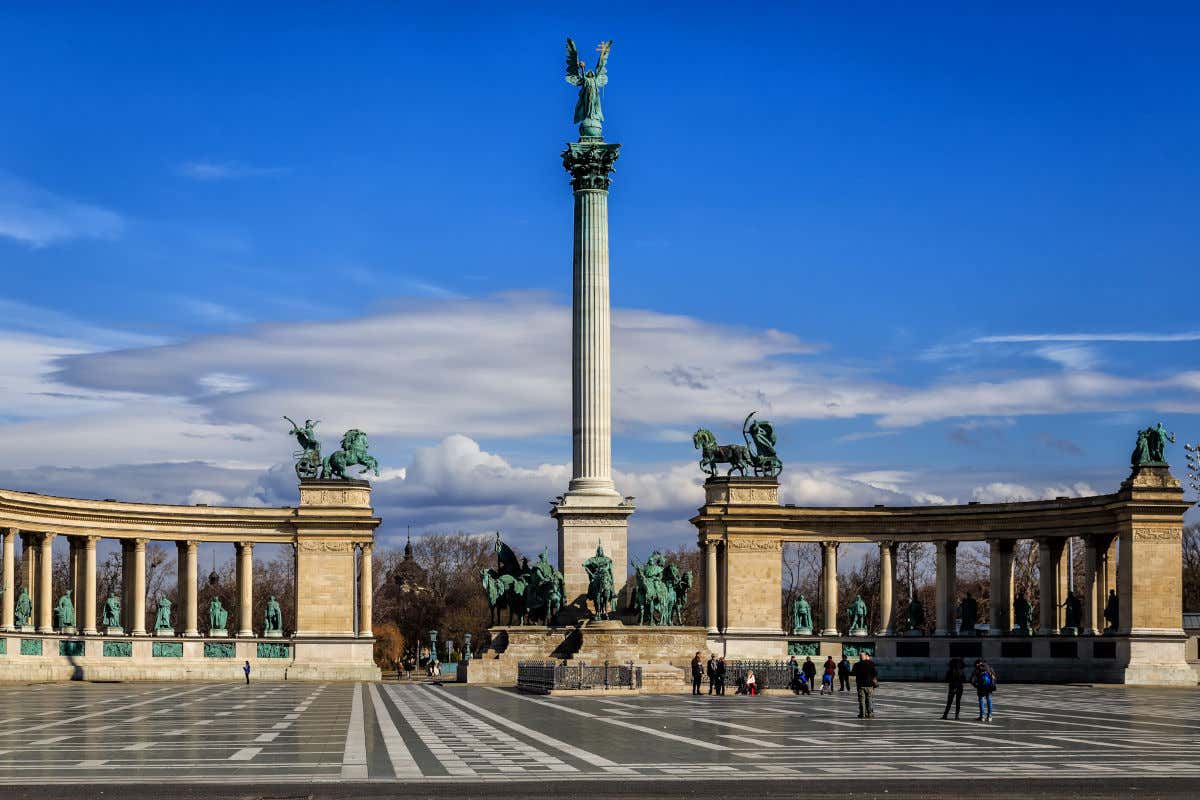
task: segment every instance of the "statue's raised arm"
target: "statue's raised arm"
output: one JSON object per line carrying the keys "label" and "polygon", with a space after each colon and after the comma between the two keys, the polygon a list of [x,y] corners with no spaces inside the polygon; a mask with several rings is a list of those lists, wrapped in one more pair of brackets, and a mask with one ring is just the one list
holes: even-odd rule
{"label": "statue's raised arm", "polygon": [[605,86],[608,82],[606,67],[608,58],[612,45],[612,41],[610,40],[605,42],[601,42],[597,48],[600,54],[598,58],[595,72],[597,86]]}

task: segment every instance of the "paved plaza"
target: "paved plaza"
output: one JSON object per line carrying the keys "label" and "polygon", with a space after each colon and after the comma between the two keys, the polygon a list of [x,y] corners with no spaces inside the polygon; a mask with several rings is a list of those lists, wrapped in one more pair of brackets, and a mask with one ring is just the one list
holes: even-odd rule
{"label": "paved plaza", "polygon": [[0,688],[0,781],[5,784],[192,783],[328,783],[364,781],[427,785],[462,782],[601,781],[608,788],[714,779],[816,781],[826,788],[849,781],[908,782],[1083,780],[1102,788],[1121,782],[1168,778],[1190,786],[1200,774],[1200,693],[1186,690],[1002,685],[993,723],[978,724],[969,691],[961,722],[941,721],[943,688],[933,684],[887,684],[879,691],[876,720],[857,720],[853,692],[832,697],[777,695],[749,697],[636,696],[540,697],[489,688],[381,683],[262,683],[246,685],[55,683]]}

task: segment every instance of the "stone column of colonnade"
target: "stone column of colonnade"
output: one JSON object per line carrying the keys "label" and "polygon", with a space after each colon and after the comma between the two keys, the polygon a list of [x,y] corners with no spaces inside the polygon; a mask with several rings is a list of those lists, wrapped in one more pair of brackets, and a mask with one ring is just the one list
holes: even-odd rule
{"label": "stone column of colonnade", "polygon": [[373,593],[374,589],[373,580],[372,549],[372,543],[361,543],[359,547],[359,619],[358,632],[360,637],[373,637]]}
{"label": "stone column of colonnade", "polygon": [[709,633],[715,634],[719,632],[718,623],[718,577],[717,554],[717,541],[710,540],[705,543],[705,623]]}
{"label": "stone column of colonnade", "polygon": [[1010,539],[989,539],[990,559],[989,626],[989,634],[995,636],[1007,635],[1012,631],[1013,583],[1013,565],[1015,541]]}
{"label": "stone column of colonnade", "polygon": [[96,548],[100,537],[91,535],[83,537],[81,550],[77,558],[82,558],[82,597],[77,606],[80,611],[78,615],[78,622],[85,634],[94,634],[98,633],[96,624],[97,614]]}
{"label": "stone column of colonnade", "polygon": [[37,633],[53,633],[52,568],[53,563],[52,554],[52,543],[56,534],[44,531],[40,536],[38,562],[38,586]]}
{"label": "stone column of colonnade", "polygon": [[883,541],[879,543],[880,569],[880,587],[879,592],[880,617],[876,635],[886,636],[895,635],[894,619],[895,595],[894,563],[897,546],[895,542]]}
{"label": "stone column of colonnade", "polygon": [[22,543],[22,585],[28,592],[33,607],[30,620],[19,620],[21,626],[27,625],[36,626],[38,619],[38,612],[39,594],[37,590],[39,573],[38,566],[38,535],[32,532],[22,531],[20,535]]}
{"label": "stone column of colonnade", "polygon": [[237,567],[237,580],[239,596],[238,609],[239,622],[237,636],[242,637],[250,637],[254,635],[253,622],[253,543],[249,542],[235,543]]}
{"label": "stone column of colonnade", "polygon": [[18,530],[11,528],[0,530],[3,537],[2,552],[0,552],[2,576],[0,576],[0,630],[11,631],[14,627],[15,589],[14,573],[15,541]]}
{"label": "stone column of colonnade", "polygon": [[136,635],[147,635],[146,618],[146,548],[148,540],[143,538],[133,539],[132,553],[133,557],[132,576],[132,625],[131,634]]}
{"label": "stone column of colonnade", "polygon": [[838,592],[837,569],[837,554],[838,542],[827,541],[821,543],[822,551],[822,588],[824,619],[824,625],[820,633],[824,636],[838,636]]}
{"label": "stone column of colonnade", "polygon": [[955,634],[956,616],[955,605],[957,541],[945,540],[936,542],[936,618],[934,636],[940,636]]}
{"label": "stone column of colonnade", "polygon": [[1039,634],[1044,635],[1057,635],[1061,630],[1059,603],[1063,593],[1062,570],[1063,553],[1066,540],[1061,538],[1043,537],[1038,540],[1039,554]]}
{"label": "stone column of colonnade", "polygon": [[183,636],[198,636],[198,542],[193,540],[178,543],[178,553],[181,565],[180,576],[181,587],[178,593],[180,601],[183,605],[182,621],[184,630]]}
{"label": "stone column of colonnade", "polygon": [[1103,614],[1106,606],[1109,589],[1115,589],[1111,581],[1111,560],[1112,550],[1116,539],[1115,535],[1094,535],[1084,537],[1084,567],[1083,586],[1081,587],[1082,631],[1083,635],[1097,635],[1103,632],[1106,624]]}

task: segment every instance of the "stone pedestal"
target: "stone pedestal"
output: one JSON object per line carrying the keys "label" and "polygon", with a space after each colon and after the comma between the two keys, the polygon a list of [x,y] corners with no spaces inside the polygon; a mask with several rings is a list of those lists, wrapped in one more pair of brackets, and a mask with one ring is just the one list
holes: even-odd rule
{"label": "stone pedestal", "polygon": [[77,635],[77,628],[74,626],[61,626],[56,632],[62,635],[67,635],[72,636]]}
{"label": "stone pedestal", "polygon": [[857,628],[849,630],[849,636],[854,637],[866,637],[868,634],[867,630],[863,628]]}
{"label": "stone pedestal", "polygon": [[282,638],[283,636],[282,631],[276,630],[267,630],[269,631],[264,631],[263,636],[266,638]]}
{"label": "stone pedestal", "polygon": [[124,635],[124,631],[123,627],[119,626],[104,626],[103,634],[108,635],[118,635],[116,636]]}
{"label": "stone pedestal", "polygon": [[213,629],[209,631],[208,636],[211,638],[228,638],[228,633],[227,629]]}
{"label": "stone pedestal", "polygon": [[597,503],[595,497],[568,494],[551,509],[551,516],[557,521],[559,568],[564,576],[564,608],[560,615],[564,621],[574,621],[587,613],[586,597],[589,579],[581,564],[596,553],[597,545],[602,546],[606,555],[612,560],[614,589],[617,600],[616,613],[621,613],[625,601],[629,559],[627,548],[627,534],[628,518],[634,511],[633,503],[605,504]]}
{"label": "stone pedestal", "polygon": [[812,628],[800,628],[793,631],[793,635],[804,636],[812,636]]}
{"label": "stone pedestal", "polygon": [[175,633],[174,629],[157,629],[152,633],[156,637],[174,637]]}
{"label": "stone pedestal", "polygon": [[1072,637],[1076,637],[1080,635],[1080,631],[1079,628],[1073,627],[1063,627],[1060,631],[1060,635],[1065,636]]}

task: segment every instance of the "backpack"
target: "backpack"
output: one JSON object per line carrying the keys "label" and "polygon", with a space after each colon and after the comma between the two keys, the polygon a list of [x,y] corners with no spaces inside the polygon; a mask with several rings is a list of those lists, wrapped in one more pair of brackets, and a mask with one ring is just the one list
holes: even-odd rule
{"label": "backpack", "polygon": [[995,680],[992,674],[988,671],[984,671],[980,674],[979,681],[979,687],[982,692],[989,693],[995,690]]}

